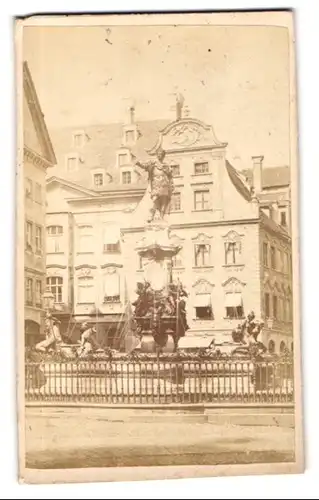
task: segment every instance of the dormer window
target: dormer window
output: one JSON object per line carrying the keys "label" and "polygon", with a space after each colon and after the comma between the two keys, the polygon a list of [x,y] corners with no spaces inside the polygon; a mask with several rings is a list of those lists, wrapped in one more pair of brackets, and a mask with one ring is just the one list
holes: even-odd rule
{"label": "dormer window", "polygon": [[122,172],[122,183],[125,184],[131,184],[132,180],[132,176],[130,171],[126,171]]}
{"label": "dormer window", "polygon": [[97,189],[98,188],[104,185],[103,178],[103,174],[101,173],[97,173],[95,174],[94,175],[94,185]]}
{"label": "dormer window", "polygon": [[77,170],[78,169],[78,165],[79,159],[77,155],[69,155],[66,159],[66,163],[67,171],[69,172],[73,172]]}
{"label": "dormer window", "polygon": [[80,148],[84,146],[86,136],[84,132],[82,131],[77,131],[73,133],[73,147],[76,148]]}
{"label": "dormer window", "polygon": [[127,130],[125,133],[125,142],[128,143],[133,143],[135,141],[135,137],[134,130]]}
{"label": "dormer window", "polygon": [[118,161],[120,166],[126,165],[128,162],[128,157],[127,153],[120,153],[118,156]]}

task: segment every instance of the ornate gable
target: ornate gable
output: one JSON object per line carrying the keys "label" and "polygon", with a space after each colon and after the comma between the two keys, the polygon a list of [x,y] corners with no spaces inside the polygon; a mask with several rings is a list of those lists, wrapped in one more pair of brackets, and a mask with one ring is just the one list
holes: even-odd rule
{"label": "ornate gable", "polygon": [[186,118],[174,122],[170,124],[160,133],[159,138],[156,144],[148,153],[154,155],[159,148],[163,149],[167,152],[173,152],[181,150],[224,148],[227,146],[227,143],[223,143],[218,140],[214,132],[213,128],[196,119]]}
{"label": "ornate gable", "polygon": [[200,294],[204,294],[211,293],[212,290],[215,285],[211,283],[207,280],[203,278],[202,279],[198,279],[193,285],[193,290],[194,288],[195,293]]}
{"label": "ornate gable", "polygon": [[233,230],[230,230],[228,233],[223,236],[224,239],[230,242],[235,242],[240,241],[243,237],[245,235],[240,234]]}
{"label": "ornate gable", "polygon": [[237,292],[241,292],[246,283],[243,282],[235,277],[231,277],[222,283],[222,285],[225,289],[227,292],[231,292],[235,293]]}
{"label": "ornate gable", "polygon": [[204,233],[199,233],[194,237],[192,238],[192,242],[193,241],[197,243],[204,243],[209,242],[212,238],[212,236],[210,236]]}

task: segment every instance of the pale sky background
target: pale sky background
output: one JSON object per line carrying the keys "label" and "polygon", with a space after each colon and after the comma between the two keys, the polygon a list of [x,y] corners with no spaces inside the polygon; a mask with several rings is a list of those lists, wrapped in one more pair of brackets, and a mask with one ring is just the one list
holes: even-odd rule
{"label": "pale sky background", "polygon": [[91,124],[123,122],[127,103],[124,98],[134,98],[136,107],[136,121],[163,118],[174,119],[174,98],[172,94],[176,89],[183,94],[191,116],[212,125],[219,140],[228,142],[228,156],[239,169],[251,166],[251,155],[265,155],[265,166],[289,165],[289,57],[288,32],[283,28],[270,27],[168,26],[112,26],[109,34],[106,27],[25,27],[24,59],[28,61],[44,115],[49,129],[70,126],[79,127]]}

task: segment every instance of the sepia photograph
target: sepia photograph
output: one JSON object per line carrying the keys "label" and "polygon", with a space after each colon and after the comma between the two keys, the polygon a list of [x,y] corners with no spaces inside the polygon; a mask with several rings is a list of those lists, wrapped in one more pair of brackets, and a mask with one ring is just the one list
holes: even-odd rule
{"label": "sepia photograph", "polygon": [[295,52],[292,12],[252,12],[248,13],[36,16],[16,21],[16,48],[18,163],[16,285],[18,316],[19,481],[30,483],[92,481],[303,472],[300,354],[298,211],[298,169]]}

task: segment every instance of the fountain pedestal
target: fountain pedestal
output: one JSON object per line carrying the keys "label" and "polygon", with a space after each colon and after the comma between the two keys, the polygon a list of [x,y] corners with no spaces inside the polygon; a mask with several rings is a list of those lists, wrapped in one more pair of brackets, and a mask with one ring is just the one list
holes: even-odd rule
{"label": "fountain pedestal", "polygon": [[181,246],[177,245],[174,241],[170,239],[170,233],[168,224],[164,220],[154,221],[146,226],[143,238],[142,238],[135,249],[143,260],[144,280],[148,284],[143,301],[149,300],[148,308],[140,318],[136,310],[136,319],[140,326],[142,339],[140,349],[144,352],[156,352],[157,348],[160,348],[162,352],[174,350],[174,342],[169,336],[169,332],[175,335],[177,326],[177,318],[176,313],[169,315],[169,308],[176,309],[176,304],[171,303],[170,286],[172,283],[172,259],[181,250]]}

